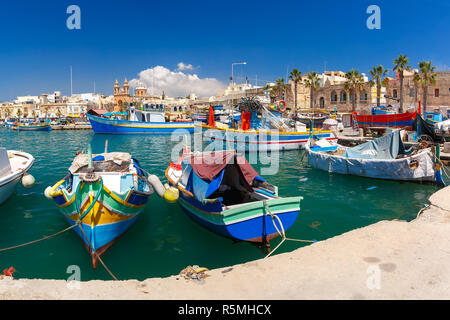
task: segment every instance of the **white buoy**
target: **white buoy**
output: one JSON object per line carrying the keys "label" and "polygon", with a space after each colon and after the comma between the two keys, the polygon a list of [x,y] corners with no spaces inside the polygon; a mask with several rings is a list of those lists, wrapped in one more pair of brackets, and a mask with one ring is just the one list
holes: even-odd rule
{"label": "white buoy", "polygon": [[150,184],[151,184],[158,195],[158,197],[159,195],[162,199],[166,190],[166,189],[160,180],[156,175],[149,175],[148,180]]}
{"label": "white buoy", "polygon": [[50,192],[52,188],[53,187],[49,186],[45,189],[44,193],[45,197],[50,200],[53,200],[53,197],[50,196]]}
{"label": "white buoy", "polygon": [[22,177],[22,184],[25,188],[29,188],[33,187],[35,183],[35,179],[31,174],[25,173]]}

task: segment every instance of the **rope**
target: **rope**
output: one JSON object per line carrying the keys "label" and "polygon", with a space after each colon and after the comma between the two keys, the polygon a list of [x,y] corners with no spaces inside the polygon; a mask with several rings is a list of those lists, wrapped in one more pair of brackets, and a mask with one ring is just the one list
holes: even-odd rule
{"label": "rope", "polygon": [[2,252],[10,250],[17,248],[23,247],[29,245],[52,238],[65,232],[77,226],[77,224],[75,224],[56,233],[37,240],[32,241],[22,244],[7,248],[1,249],[0,248],[0,252]]}
{"label": "rope", "polygon": [[[86,210],[84,214],[80,216],[80,212],[79,205],[77,201],[77,195],[81,188],[81,182],[78,184],[75,195],[75,202],[76,208],[79,218],[75,224],[49,236],[22,244],[14,246],[8,248],[0,249],[0,252],[8,251],[13,249],[22,247],[34,244],[54,237],[74,228],[78,226],[82,232],[91,249],[93,248],[83,229],[81,225],[83,218],[90,212],[100,196],[103,185],[103,181],[104,180],[100,179],[101,183],[100,189],[90,207]],[[94,249],[94,253],[103,266],[116,282],[118,280],[106,265]]]}
{"label": "rope", "polygon": [[444,173],[447,178],[450,179],[450,178],[445,169],[445,165],[442,163],[440,159],[436,157],[435,153],[432,153],[436,160],[439,162],[440,166],[440,167]]}
{"label": "rope", "polygon": [[[273,214],[267,204],[267,201],[264,201],[264,205],[267,211],[270,215],[272,219],[272,222],[278,234],[282,237],[282,241],[270,252],[264,257],[264,259],[268,258],[271,254],[277,250],[281,245],[283,243],[287,240],[290,241],[304,242],[313,243],[317,241],[288,238],[286,237],[284,228],[282,223],[279,217],[278,216]],[[275,222],[275,218],[277,219],[279,223],[281,228],[281,233],[277,226]]]}
{"label": "rope", "polygon": [[428,205],[428,204],[424,206],[426,207],[421,208],[416,217],[416,219],[420,216],[424,209],[426,209],[430,206]]}

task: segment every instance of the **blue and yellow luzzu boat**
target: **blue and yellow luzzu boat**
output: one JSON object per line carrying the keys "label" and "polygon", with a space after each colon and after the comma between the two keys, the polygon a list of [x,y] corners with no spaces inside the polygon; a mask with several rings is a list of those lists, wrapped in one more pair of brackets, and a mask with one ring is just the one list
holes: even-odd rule
{"label": "blue and yellow luzzu boat", "polygon": [[71,226],[77,225],[73,229],[81,238],[92,257],[93,268],[96,268],[99,257],[122,235],[133,225],[144,208],[153,189],[148,183],[144,173],[140,167],[138,161],[134,159],[127,153],[113,152],[115,153],[103,153],[92,158],[91,153],[77,155],[69,169],[69,174],[62,180],[52,187],[48,187],[45,192],[46,197],[54,200],[56,204]]}
{"label": "blue and yellow luzzu boat", "polygon": [[224,151],[197,153],[183,153],[181,161],[177,164],[170,164],[166,171],[166,177],[171,185],[179,190],[179,204],[192,219],[208,229],[220,235],[236,240],[267,244],[272,239],[291,227],[296,220],[300,210],[300,202],[303,197],[279,197],[277,187],[270,184],[260,177],[244,157],[233,151]]}
{"label": "blue and yellow luzzu boat", "polygon": [[12,128],[18,131],[51,131],[52,127],[50,123],[43,123],[41,124],[17,124]]}
{"label": "blue and yellow luzzu boat", "polygon": [[166,122],[164,109],[163,107],[153,108],[143,108],[141,110],[130,107],[127,114],[127,120],[116,118],[112,119],[90,115],[87,115],[93,130],[97,134],[170,134],[178,130],[182,130],[182,134],[187,132],[192,133],[194,130],[194,122],[192,121],[183,122],[179,121],[170,122]]}

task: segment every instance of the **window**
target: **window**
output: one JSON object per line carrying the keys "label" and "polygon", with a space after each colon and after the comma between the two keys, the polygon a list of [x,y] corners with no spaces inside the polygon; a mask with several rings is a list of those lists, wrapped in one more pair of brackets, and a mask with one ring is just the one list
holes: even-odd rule
{"label": "window", "polygon": [[363,91],[360,96],[360,101],[367,101],[368,97],[368,94],[364,91]]}
{"label": "window", "polygon": [[393,97],[396,98],[397,98],[397,90],[393,90]]}
{"label": "window", "polygon": [[340,102],[344,102],[344,104],[347,100],[347,95],[345,91],[342,91],[341,94],[340,98]]}
{"label": "window", "polygon": [[331,94],[331,101],[333,102],[337,102],[337,96],[336,92],[333,91]]}
{"label": "window", "polygon": [[413,97],[414,95],[414,89],[412,88],[410,88],[409,93],[409,97]]}
{"label": "window", "polygon": [[437,88],[435,88],[435,97],[439,97],[439,89]]}

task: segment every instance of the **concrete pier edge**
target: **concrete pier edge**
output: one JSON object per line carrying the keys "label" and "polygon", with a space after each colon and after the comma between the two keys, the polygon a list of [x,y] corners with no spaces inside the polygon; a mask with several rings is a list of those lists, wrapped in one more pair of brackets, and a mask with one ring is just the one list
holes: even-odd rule
{"label": "concrete pier edge", "polygon": [[445,187],[429,197],[429,206],[415,219],[409,222],[403,221],[383,221],[333,237],[287,253],[280,254],[264,259],[207,271],[207,277],[201,280],[187,280],[178,274],[167,278],[151,278],[146,280],[69,282],[61,280],[19,279],[3,278],[0,282],[0,299],[85,300],[97,299],[102,300],[153,299],[170,300],[175,299],[188,300],[205,299],[209,300],[244,299],[258,300],[303,299],[450,299],[450,187]]}

